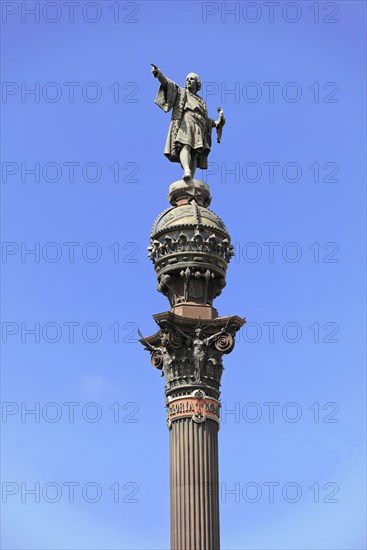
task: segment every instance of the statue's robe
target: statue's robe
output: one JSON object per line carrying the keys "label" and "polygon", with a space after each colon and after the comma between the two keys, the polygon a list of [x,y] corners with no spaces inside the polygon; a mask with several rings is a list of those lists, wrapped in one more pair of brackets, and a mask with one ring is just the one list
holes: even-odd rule
{"label": "statue's robe", "polygon": [[179,86],[171,80],[167,79],[167,86],[161,85],[154,102],[165,112],[172,110],[172,115],[164,152],[165,156],[172,162],[180,162],[179,155],[183,145],[189,145],[197,154],[197,167],[201,169],[208,169],[208,157],[211,147],[211,132],[213,127],[215,127],[215,121],[208,117],[208,112],[204,100],[200,97]]}

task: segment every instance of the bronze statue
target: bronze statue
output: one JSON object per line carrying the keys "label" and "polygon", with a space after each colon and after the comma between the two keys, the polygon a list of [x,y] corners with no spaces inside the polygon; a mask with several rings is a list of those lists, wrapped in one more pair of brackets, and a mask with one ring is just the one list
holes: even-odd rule
{"label": "bronze statue", "polygon": [[196,168],[208,169],[208,157],[211,147],[211,131],[215,126],[217,133],[217,141],[220,143],[223,128],[225,121],[222,108],[218,108],[219,115],[217,121],[209,118],[206,103],[197,93],[201,88],[201,79],[196,73],[189,73],[186,78],[185,88],[179,87],[176,83],[164,76],[161,70],[156,66],[152,64],[152,75],[160,81],[160,87],[154,102],[165,112],[172,110],[172,117],[165,147],[164,154],[171,162],[179,162],[184,170],[183,179],[187,182],[194,178]]}
{"label": "bronze statue", "polygon": [[203,337],[203,328],[197,327],[194,331],[194,336],[192,337],[188,335],[176,327],[176,332],[183,337],[187,345],[191,350],[191,357],[194,368],[196,382],[202,382],[203,373],[206,363],[208,353],[207,349],[213,341],[223,334],[225,328],[209,337]]}
{"label": "bronze statue", "polygon": [[154,365],[162,368],[162,372],[161,376],[167,377],[170,369],[174,361],[175,357],[172,353],[170,342],[167,336],[164,332],[160,332],[159,337],[162,344],[158,347],[150,344],[144,337],[138,328],[138,332],[141,337],[144,344],[146,350],[150,351]]}

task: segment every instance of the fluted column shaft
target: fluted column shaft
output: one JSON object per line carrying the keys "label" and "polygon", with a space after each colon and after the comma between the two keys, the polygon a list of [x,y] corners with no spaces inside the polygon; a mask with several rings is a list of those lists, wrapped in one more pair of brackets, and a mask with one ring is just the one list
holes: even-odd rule
{"label": "fluted column shaft", "polygon": [[219,550],[220,546],[219,515],[218,442],[218,423],[209,419],[202,423],[198,423],[189,418],[180,418],[173,422],[170,431],[170,477],[171,511],[171,550]]}

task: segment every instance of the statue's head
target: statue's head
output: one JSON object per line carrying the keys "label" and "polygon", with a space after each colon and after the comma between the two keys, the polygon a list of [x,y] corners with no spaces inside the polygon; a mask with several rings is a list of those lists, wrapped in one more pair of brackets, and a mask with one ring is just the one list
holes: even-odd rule
{"label": "statue's head", "polygon": [[200,328],[196,328],[194,332],[197,337],[201,337],[202,333],[202,329]]}
{"label": "statue's head", "polygon": [[187,76],[185,82],[185,86],[190,92],[195,93],[201,90],[201,80],[199,76],[195,73],[190,72]]}

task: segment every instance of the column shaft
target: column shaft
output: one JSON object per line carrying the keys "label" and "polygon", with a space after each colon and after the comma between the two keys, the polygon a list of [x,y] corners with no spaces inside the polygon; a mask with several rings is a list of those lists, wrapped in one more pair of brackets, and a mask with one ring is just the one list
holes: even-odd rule
{"label": "column shaft", "polygon": [[219,523],[218,436],[218,423],[209,419],[202,423],[196,423],[190,418],[181,418],[173,422],[170,431],[170,475],[171,497],[171,550],[219,550],[220,546]]}

